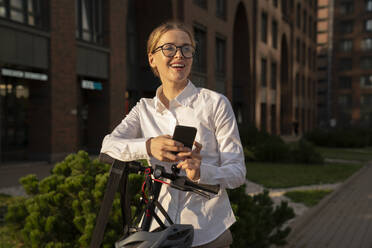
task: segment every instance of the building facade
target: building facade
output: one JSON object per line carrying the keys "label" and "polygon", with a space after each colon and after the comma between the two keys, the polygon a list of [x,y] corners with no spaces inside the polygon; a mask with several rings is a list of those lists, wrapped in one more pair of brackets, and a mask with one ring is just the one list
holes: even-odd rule
{"label": "building facade", "polygon": [[[328,104],[317,103],[321,105],[326,106],[325,111],[329,114],[319,119],[319,124],[326,124],[334,127],[351,126],[355,126],[372,127],[372,14],[372,1],[368,0],[359,1],[353,0],[319,0],[319,13],[320,23],[325,20],[329,20],[328,27],[328,31],[319,34],[318,47],[322,52],[319,53],[318,69],[321,73],[327,71],[321,79],[320,75],[318,84],[320,88],[325,89],[318,92],[319,99],[324,98],[328,99]],[[323,39],[325,35],[329,36],[326,43]],[[328,48],[322,45],[327,44]]]}
{"label": "building facade", "polygon": [[239,124],[252,123],[259,128],[278,135],[292,135],[295,131],[301,133],[313,128],[315,120],[315,97],[316,1],[285,0],[243,1],[211,0],[165,0],[160,2],[141,0],[68,0],[64,1],[50,0],[0,0],[0,30],[1,160],[40,159],[54,161],[61,159],[67,154],[82,148],[92,153],[98,153],[102,138],[115,127],[140,97],[153,97],[160,82],[153,76],[147,61],[146,48],[147,37],[153,28],[168,20],[179,20],[185,22],[193,30],[197,43],[197,52],[194,58],[191,80],[198,86],[214,89],[230,98]]}

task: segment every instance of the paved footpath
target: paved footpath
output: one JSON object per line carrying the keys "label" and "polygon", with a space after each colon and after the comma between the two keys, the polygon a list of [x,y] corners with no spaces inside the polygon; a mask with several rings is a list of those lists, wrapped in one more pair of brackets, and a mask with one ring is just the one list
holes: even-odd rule
{"label": "paved footpath", "polygon": [[372,248],[372,162],[371,162],[355,174],[344,183],[340,188],[329,195],[316,206],[308,211],[291,224],[292,228],[292,232],[288,238],[288,243],[287,248],[345,248]]}

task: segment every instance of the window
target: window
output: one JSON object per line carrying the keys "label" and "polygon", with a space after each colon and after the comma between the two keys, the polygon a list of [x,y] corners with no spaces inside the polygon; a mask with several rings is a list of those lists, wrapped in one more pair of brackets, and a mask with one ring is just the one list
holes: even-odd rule
{"label": "window", "polygon": [[372,31],[372,19],[367,19],[369,20],[365,20],[365,31],[370,32]]}
{"label": "window", "polygon": [[202,8],[207,9],[207,0],[193,0],[194,4],[195,4]]}
{"label": "window", "polygon": [[272,62],[271,67],[271,87],[272,89],[276,89],[277,75],[277,64],[274,62]]}
{"label": "window", "polygon": [[361,49],[364,51],[372,50],[372,38],[365,38],[361,40]]}
{"label": "window", "polygon": [[352,59],[350,58],[341,58],[343,59],[339,59],[339,67],[338,65],[339,70],[343,71],[347,70],[351,70],[352,68]]}
{"label": "window", "polygon": [[278,0],[273,0],[273,3],[275,7],[278,7]]}
{"label": "window", "polygon": [[309,16],[308,31],[308,36],[311,40],[313,30],[312,29],[313,22],[312,17],[313,16]]}
{"label": "window", "polygon": [[343,21],[339,23],[339,32],[342,33],[352,33],[353,31],[353,21]]}
{"label": "window", "polygon": [[299,3],[297,6],[297,19],[296,17],[297,21],[296,19],[297,28],[299,28],[300,30],[301,26],[301,6]]}
{"label": "window", "polygon": [[360,77],[360,87],[363,88],[372,88],[372,75],[364,75]]}
{"label": "window", "polygon": [[262,13],[261,20],[261,40],[266,43],[267,41],[267,15],[266,13]]}
{"label": "window", "polygon": [[340,95],[338,98],[338,102],[341,107],[350,108],[351,106],[351,101],[352,103],[351,99],[352,99],[350,94],[346,94],[344,95]]}
{"label": "window", "polygon": [[194,56],[193,63],[193,68],[196,71],[205,73],[206,71],[206,59],[207,55],[206,50],[206,32],[203,28],[199,28],[195,27],[194,30],[194,34],[196,42],[196,52]]}
{"label": "window", "polygon": [[41,11],[43,11],[44,16],[47,9],[45,0],[0,0],[0,17],[4,17],[13,21],[40,28],[46,27],[46,18],[42,19]]}
{"label": "window", "polygon": [[102,0],[77,0],[76,3],[76,38],[86,41],[102,45],[103,43],[103,11]]}
{"label": "window", "polygon": [[361,103],[362,107],[369,107],[367,108],[371,107],[372,103],[372,95],[370,94],[363,94],[361,97]]}
{"label": "window", "polygon": [[297,37],[296,42],[296,61],[299,62],[300,62],[300,41]]}
{"label": "window", "polygon": [[306,33],[307,23],[307,13],[305,9],[303,12],[303,32]]}
{"label": "window", "polygon": [[343,52],[348,52],[352,51],[353,45],[353,44],[352,40],[341,40],[339,43],[339,50]]}
{"label": "window", "polygon": [[362,57],[360,60],[360,67],[363,69],[372,69],[372,57]]}
{"label": "window", "polygon": [[224,77],[226,70],[226,42],[224,39],[217,37],[216,40],[216,74]]}
{"label": "window", "polygon": [[226,19],[226,0],[216,0],[216,16],[222,18],[222,19]]}
{"label": "window", "polygon": [[306,51],[306,46],[304,42],[302,44],[302,49],[301,53],[302,55],[301,59],[302,65],[305,65],[306,63],[306,53],[305,55]]}
{"label": "window", "polygon": [[262,58],[261,63],[261,83],[262,87],[266,87],[267,83],[267,62],[265,58]]}
{"label": "window", "polygon": [[296,75],[295,82],[296,86],[294,87],[296,87],[295,92],[297,93],[295,93],[298,98],[300,95],[300,80],[298,72]]}
{"label": "window", "polygon": [[339,77],[339,88],[342,89],[351,89],[352,85],[352,79],[351,77],[341,76],[343,77]]}
{"label": "window", "polygon": [[277,42],[278,44],[278,25],[276,21],[274,19],[272,22],[272,44],[273,48],[277,48],[278,47]]}
{"label": "window", "polygon": [[365,0],[366,6],[366,11],[371,12],[372,10],[372,0]]}
{"label": "window", "polygon": [[351,1],[347,1],[345,2],[341,2],[340,5],[339,10],[342,15],[343,13],[343,15],[352,13],[354,10],[354,3]]}
{"label": "window", "polygon": [[6,13],[5,0],[0,0],[0,17],[6,17]]}

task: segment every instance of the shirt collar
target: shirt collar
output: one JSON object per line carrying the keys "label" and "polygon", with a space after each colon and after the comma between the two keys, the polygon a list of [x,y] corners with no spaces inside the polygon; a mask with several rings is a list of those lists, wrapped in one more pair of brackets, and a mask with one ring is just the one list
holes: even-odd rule
{"label": "shirt collar", "polygon": [[[188,84],[186,86],[179,95],[177,95],[173,101],[175,101],[180,104],[186,107],[190,106],[190,105],[192,101],[196,97],[197,89],[194,85],[190,80],[188,80]],[[161,84],[156,91],[155,102],[155,107],[157,112],[161,112],[167,108],[164,105],[161,101],[159,96],[163,89],[163,87]]]}

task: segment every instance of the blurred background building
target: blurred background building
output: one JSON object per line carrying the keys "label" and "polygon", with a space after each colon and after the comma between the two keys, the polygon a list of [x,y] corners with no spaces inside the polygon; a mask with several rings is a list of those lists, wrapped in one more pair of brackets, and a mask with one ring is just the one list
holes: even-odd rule
{"label": "blurred background building", "polygon": [[372,127],[372,0],[318,0],[319,4],[318,9],[318,108],[318,122],[319,126],[324,127],[330,126],[335,127],[356,126],[367,127]]}
{"label": "blurred background building", "polygon": [[197,40],[197,52],[195,56],[191,78],[196,85],[216,90],[230,98],[239,124],[252,124],[263,130],[279,135],[292,135],[312,129],[316,122],[316,38],[317,0],[234,0],[164,0],[160,1],[140,0],[0,0],[0,96],[1,160],[42,160],[55,161],[61,159],[67,154],[82,148],[92,153],[98,153],[103,137],[117,125],[140,97],[152,97],[160,83],[153,75],[148,65],[146,54],[146,40],[152,29],[165,21],[172,19],[183,21],[191,27]]}

